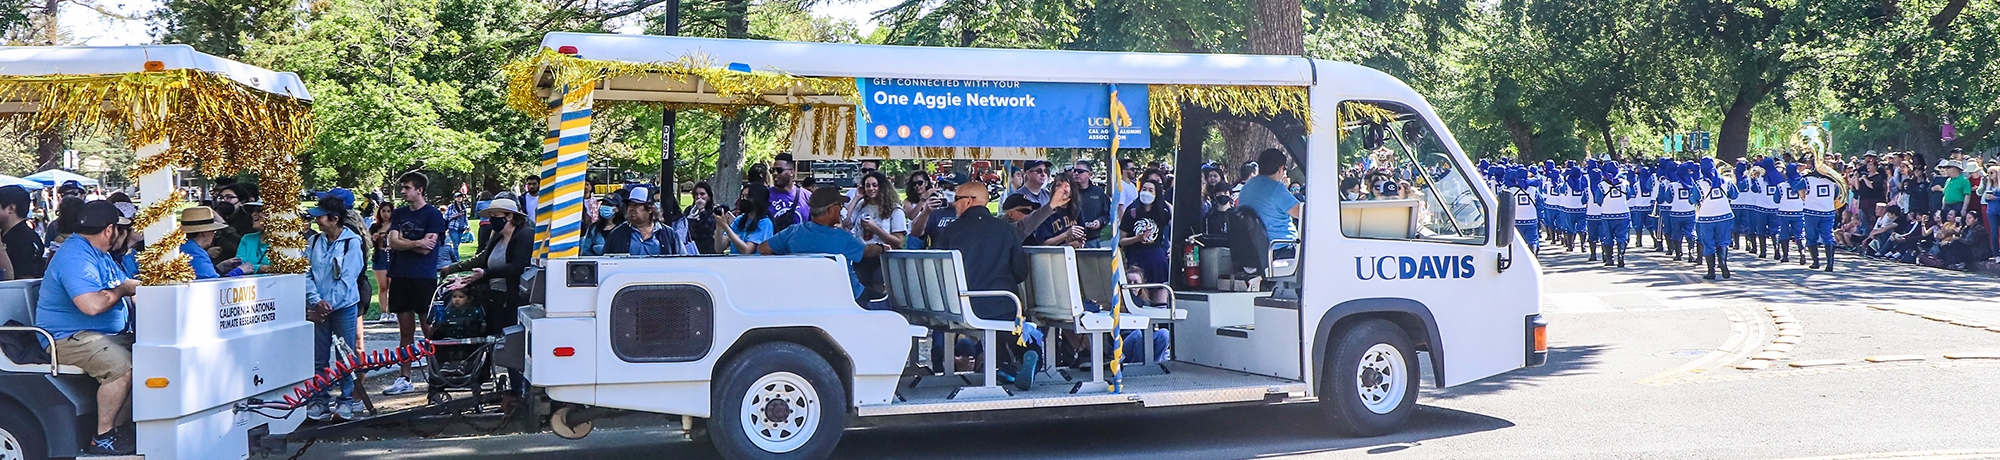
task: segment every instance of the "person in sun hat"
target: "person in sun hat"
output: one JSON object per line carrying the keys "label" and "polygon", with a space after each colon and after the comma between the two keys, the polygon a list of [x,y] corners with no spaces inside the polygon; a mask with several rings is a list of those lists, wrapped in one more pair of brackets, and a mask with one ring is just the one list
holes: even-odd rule
{"label": "person in sun hat", "polygon": [[516,312],[528,300],[520,294],[521,276],[534,259],[535,229],[533,223],[527,220],[527,216],[512,198],[493,199],[479,214],[490,225],[495,227],[495,232],[477,254],[441,269],[442,275],[470,271],[472,275],[447,288],[451,290],[471,285],[478,291],[485,291],[485,295],[476,295],[474,299],[483,299],[486,325],[488,333],[499,333],[502,329],[517,324]]}
{"label": "person in sun hat", "polygon": [[242,262],[238,259],[230,259],[219,262],[213,262],[207,250],[214,245],[216,232],[227,227],[212,208],[201,206],[195,206],[183,210],[180,216],[181,229],[187,236],[187,241],[179,248],[181,252],[190,256],[190,265],[197,279],[209,279],[222,277],[218,273],[234,269]]}

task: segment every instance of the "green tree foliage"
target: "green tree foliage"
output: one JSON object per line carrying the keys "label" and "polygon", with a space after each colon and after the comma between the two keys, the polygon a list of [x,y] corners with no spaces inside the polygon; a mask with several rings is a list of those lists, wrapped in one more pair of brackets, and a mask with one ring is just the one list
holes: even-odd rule
{"label": "green tree foliage", "polygon": [[[2000,7],[1996,3],[1965,0],[1877,1],[1851,0],[1829,4],[1829,8],[1844,10],[1849,21],[1832,38],[1839,45],[1829,52],[1823,75],[1859,114],[1894,119],[1894,123],[1876,123],[1876,131],[1896,133],[1885,137],[1888,145],[1911,149],[1937,159],[1950,148],[1971,148],[1992,133],[2000,122]],[[1948,121],[1956,123],[1958,138],[1948,143],[1942,140],[1940,127]]]}
{"label": "green tree foliage", "polygon": [[155,38],[162,43],[186,44],[206,53],[233,58],[242,56],[244,49],[242,40],[267,37],[272,32],[290,27],[296,19],[298,2],[290,0],[167,0],[148,18]]}

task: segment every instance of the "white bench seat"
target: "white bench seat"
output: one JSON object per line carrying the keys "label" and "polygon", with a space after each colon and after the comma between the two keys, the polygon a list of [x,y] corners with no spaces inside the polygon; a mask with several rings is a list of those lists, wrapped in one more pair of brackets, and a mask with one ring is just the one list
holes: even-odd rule
{"label": "white bench seat", "polygon": [[[1067,325],[1073,332],[1087,335],[1091,343],[1091,380],[1079,383],[1072,391],[1078,393],[1105,390],[1103,348],[1105,335],[1117,331],[1144,331],[1147,361],[1151,362],[1152,338],[1151,325],[1158,321],[1169,321],[1186,318],[1185,310],[1169,308],[1136,308],[1129,302],[1125,303],[1125,312],[1114,317],[1111,311],[1113,289],[1129,289],[1152,286],[1116,285],[1112,284],[1111,260],[1112,254],[1110,249],[1076,249],[1064,246],[1026,248],[1031,262],[1031,275],[1026,288],[1033,317],[1044,324]],[[1088,311],[1087,301],[1100,305],[1100,311]]]}
{"label": "white bench seat", "polygon": [[[1021,299],[1012,291],[979,291],[967,289],[961,253],[954,250],[891,250],[882,256],[884,275],[892,310],[902,314],[914,324],[945,331],[977,331],[983,338],[983,384],[975,387],[960,387],[948,399],[966,399],[1007,397],[1013,394],[998,384],[997,349],[996,343],[999,331],[1013,332],[1016,321],[985,319],[977,316],[971,306],[971,299],[978,297],[999,297],[1008,299],[1014,304],[1016,316],[1022,315]],[[940,366],[949,369],[948,364]]]}
{"label": "white bench seat", "polygon": [[[27,326],[15,327],[1,326],[0,331],[17,332],[27,332],[49,338],[46,331],[34,326],[34,313],[40,287],[41,279],[26,279],[0,282],[0,325],[12,320]],[[47,364],[26,364],[16,363],[0,352],[0,372],[21,373],[51,373],[51,366]],[[62,374],[80,375],[84,372],[79,367],[68,365],[58,365],[53,367],[53,373]]]}

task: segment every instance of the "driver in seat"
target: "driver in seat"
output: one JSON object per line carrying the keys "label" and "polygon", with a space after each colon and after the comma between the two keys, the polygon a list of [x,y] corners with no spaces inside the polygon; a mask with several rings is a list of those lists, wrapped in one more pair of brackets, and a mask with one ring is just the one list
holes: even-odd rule
{"label": "driver in seat", "polygon": [[36,326],[48,331],[57,342],[49,345],[59,364],[76,366],[98,382],[96,434],[84,453],[95,455],[128,455],[134,452],[133,446],[116,444],[114,429],[131,390],[133,335],[123,333],[129,316],[126,299],[134,295],[140,283],[128,277],[116,259],[107,252],[117,244],[112,226],[129,223],[113,203],[99,199],[84,206],[76,236],[89,244],[64,244],[52,257],[42,282],[36,308]]}
{"label": "driver in seat", "polygon": [[[1302,214],[1303,202],[1288,189],[1290,182],[1285,169],[1289,162],[1289,156],[1281,149],[1273,148],[1262,151],[1256,163],[1259,175],[1246,180],[1238,197],[1238,206],[1252,209],[1266,226],[1265,231],[1271,241],[1297,239],[1294,222]],[[1278,258],[1290,258],[1294,249],[1286,246],[1279,250]]]}

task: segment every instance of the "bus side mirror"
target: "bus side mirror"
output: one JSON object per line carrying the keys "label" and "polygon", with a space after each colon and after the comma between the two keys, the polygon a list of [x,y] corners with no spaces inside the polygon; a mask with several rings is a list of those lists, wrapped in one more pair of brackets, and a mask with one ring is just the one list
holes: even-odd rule
{"label": "bus side mirror", "polygon": [[1515,229],[1513,225],[1515,214],[1514,197],[1509,196],[1496,208],[1495,217],[1490,225],[1493,229],[1494,237],[1498,246],[1506,249],[1506,253],[1499,258],[1497,270],[1503,272],[1511,267],[1513,255],[1513,244],[1515,236]]}

